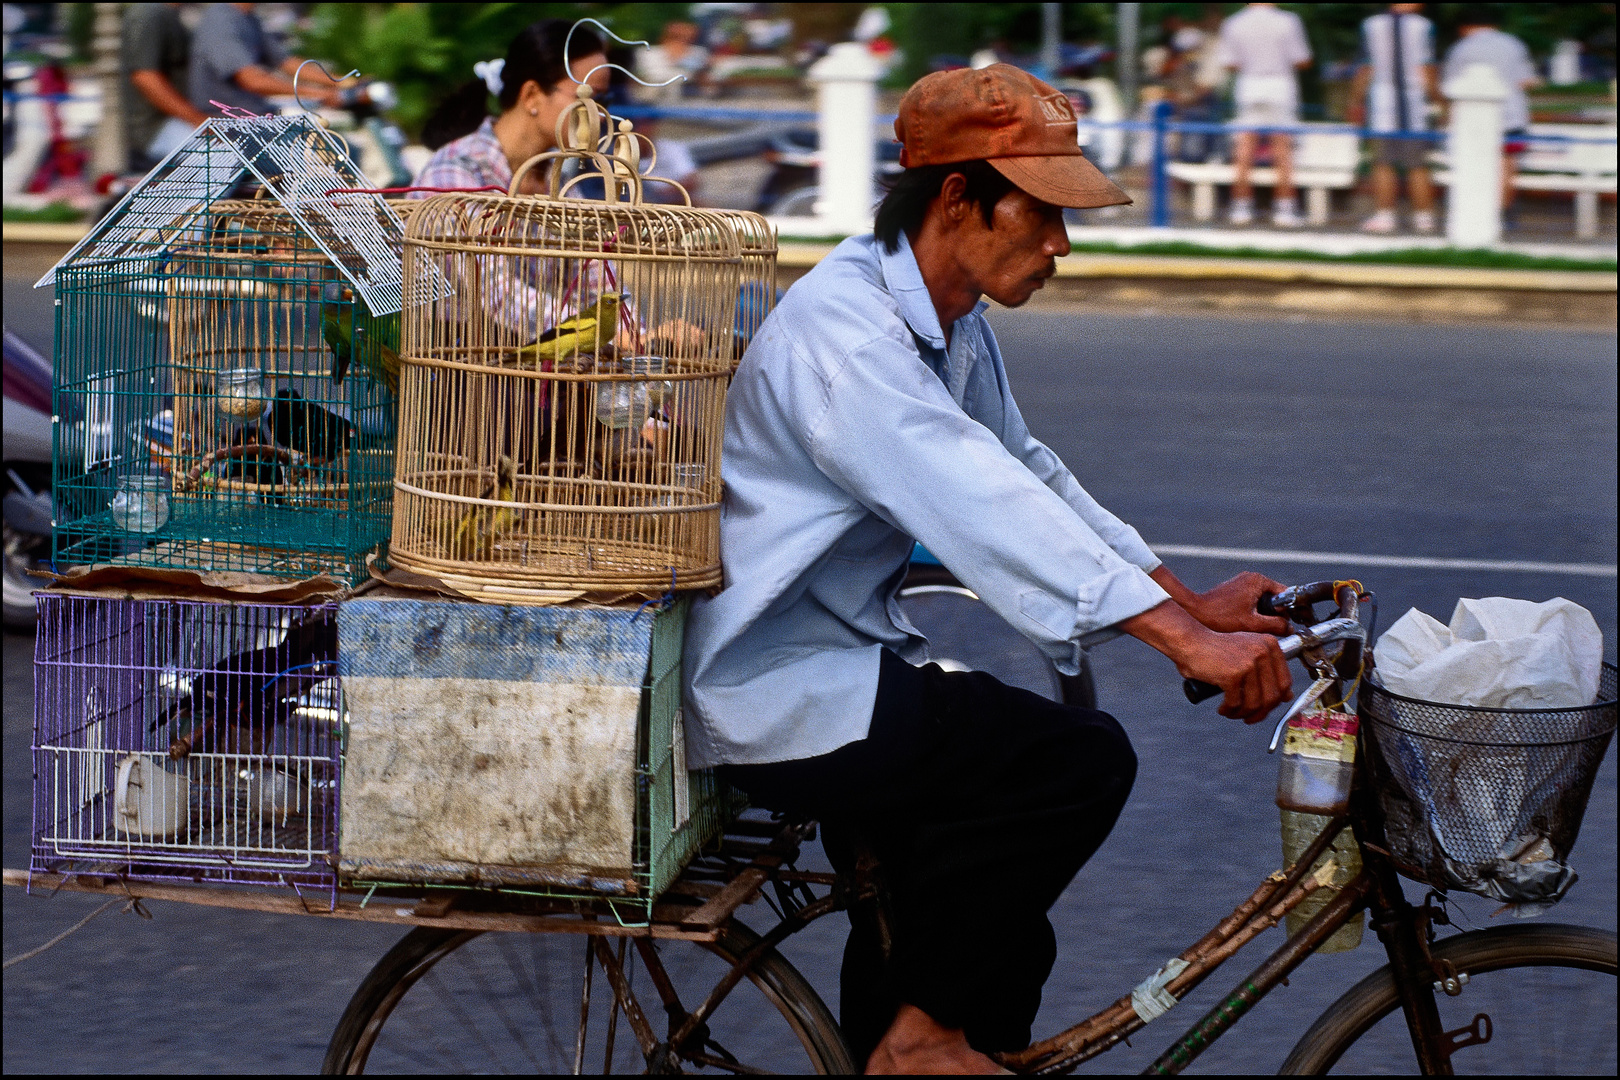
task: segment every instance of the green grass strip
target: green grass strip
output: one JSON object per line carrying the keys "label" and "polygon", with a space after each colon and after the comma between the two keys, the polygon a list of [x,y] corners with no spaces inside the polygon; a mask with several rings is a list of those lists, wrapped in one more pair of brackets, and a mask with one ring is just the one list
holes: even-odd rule
{"label": "green grass strip", "polygon": [[26,208],[18,206],[6,206],[3,210],[3,220],[7,222],[52,223],[69,223],[82,221],[86,217],[85,213],[60,200],[38,208]]}
{"label": "green grass strip", "polygon": [[[1523,270],[1613,272],[1617,269],[1616,260],[1534,256],[1488,249],[1416,248],[1337,255],[1299,249],[1276,250],[1245,247],[1217,247],[1179,240],[1123,244],[1115,242],[1078,242],[1071,244],[1074,253],[1275,260],[1336,264],[1365,264]],[[803,237],[780,235],[779,242],[834,246],[846,237]]]}

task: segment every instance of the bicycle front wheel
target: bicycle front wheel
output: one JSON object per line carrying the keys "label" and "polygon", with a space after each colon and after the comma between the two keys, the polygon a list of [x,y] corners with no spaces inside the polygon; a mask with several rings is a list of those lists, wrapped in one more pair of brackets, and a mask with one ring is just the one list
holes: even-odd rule
{"label": "bicycle front wheel", "polygon": [[[646,1072],[648,1060],[624,1013],[615,1009],[613,989],[598,963],[586,982],[588,938],[577,934],[489,933],[418,927],[398,942],[362,982],[335,1030],[322,1067],[323,1073],[559,1073]],[[774,949],[763,956],[708,1020],[711,1041],[702,1053],[711,1070],[722,1072],[851,1073],[855,1070],[834,1018],[807,981]],[[686,1009],[695,1008],[739,957],[760,938],[734,920],[713,944],[661,940],[657,958]],[[668,1038],[668,1021],[658,993],[632,942],[612,937],[603,940],[621,962],[635,999],[659,1040]],[[705,1063],[682,1061],[690,1072]]]}
{"label": "bicycle front wheel", "polygon": [[[1566,925],[1528,926],[1518,925],[1471,932],[1438,941],[1431,950],[1436,959],[1450,961],[1467,980],[1458,996],[1436,993],[1443,1029],[1453,1034],[1457,1047],[1450,1061],[1457,1074],[1553,1075],[1558,1074],[1616,1074],[1616,934]],[[1361,981],[1325,1011],[1296,1046],[1279,1072],[1290,1074],[1412,1072],[1415,1068],[1413,1049],[1391,970],[1387,965]]]}

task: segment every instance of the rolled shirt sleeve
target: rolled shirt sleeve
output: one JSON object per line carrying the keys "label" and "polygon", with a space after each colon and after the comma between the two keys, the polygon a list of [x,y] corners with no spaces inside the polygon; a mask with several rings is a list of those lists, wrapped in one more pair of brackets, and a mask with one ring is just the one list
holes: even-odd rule
{"label": "rolled shirt sleeve", "polygon": [[[1080,642],[1169,598],[1141,567],[1126,560],[1086,522],[1075,506],[1009,451],[991,431],[957,406],[937,376],[907,346],[885,335],[851,349],[851,361],[827,374],[818,414],[809,417],[807,447],[818,468],[880,518],[923,543],[991,608],[1060,663],[1075,666]],[[1051,453],[1037,443],[1028,452],[1050,477],[1080,496],[1085,494]],[[1086,495],[1082,504],[1112,519]],[[1142,544],[1143,561],[1157,562]]]}

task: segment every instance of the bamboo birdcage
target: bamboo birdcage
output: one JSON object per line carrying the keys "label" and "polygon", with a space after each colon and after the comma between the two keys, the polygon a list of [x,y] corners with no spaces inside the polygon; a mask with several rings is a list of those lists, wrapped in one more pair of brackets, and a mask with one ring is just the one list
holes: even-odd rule
{"label": "bamboo birdcage", "polygon": [[[366,557],[386,540],[390,510],[396,368],[401,224],[382,199],[354,191],[361,178],[328,134],[297,117],[210,120],[41,282],[57,284],[59,320],[55,384],[58,424],[55,469],[60,506],[56,559],[306,576],[325,572],[354,582],[366,576]],[[250,173],[260,183],[260,197],[239,200],[230,194]]]}
{"label": "bamboo birdcage", "polygon": [[[406,229],[400,428],[390,558],[395,566],[513,592],[559,589],[646,594],[719,585],[720,456],[725,392],[730,373],[775,299],[775,235],[757,215],[642,203],[634,136],[626,122],[599,134],[611,122],[585,95],[559,122],[559,150],[536,158],[517,171],[510,195],[446,194],[424,201]],[[541,196],[516,195],[530,167],[550,163],[549,190]],[[593,175],[609,176],[604,201],[569,197],[572,184]],[[563,170],[576,161],[596,169],[566,181]]]}

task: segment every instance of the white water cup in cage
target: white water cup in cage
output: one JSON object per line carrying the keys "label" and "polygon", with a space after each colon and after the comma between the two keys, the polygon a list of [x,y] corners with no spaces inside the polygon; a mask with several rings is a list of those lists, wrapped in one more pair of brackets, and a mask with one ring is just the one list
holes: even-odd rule
{"label": "white water cup in cage", "polygon": [[[671,383],[660,381],[603,381],[597,388],[596,407],[598,420],[608,427],[618,429],[642,426],[651,414],[660,409],[671,391]],[[628,374],[644,376],[662,374],[665,368],[665,358],[654,356],[623,357],[613,369],[603,365],[601,371],[615,370]]]}
{"label": "white water cup in cage", "polygon": [[127,532],[150,533],[158,531],[167,523],[170,513],[166,478],[157,473],[129,475],[120,479],[110,506],[111,517],[118,528]]}
{"label": "white water cup in cage", "polygon": [[246,801],[250,810],[256,808],[262,820],[284,826],[291,815],[299,810],[303,801],[303,786],[300,779],[273,767],[266,766],[260,769],[241,769],[237,776],[246,783]]}
{"label": "white water cup in cage", "polygon": [[670,486],[673,490],[659,499],[660,504],[669,506],[684,505],[695,505],[703,502],[702,490],[707,474],[707,466],[700,463],[677,463],[670,466]]}
{"label": "white water cup in cage", "polygon": [[114,818],[117,831],[132,837],[168,838],[180,835],[187,822],[191,783],[186,775],[169,771],[160,760],[147,755],[129,754],[119,759],[114,788]]}

